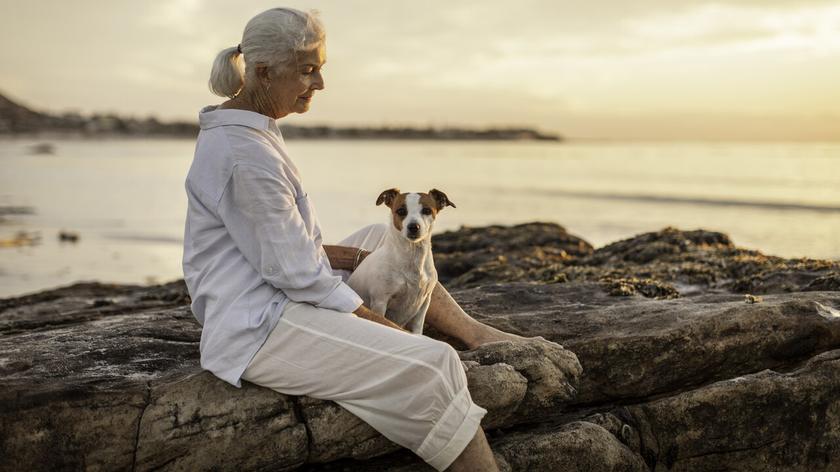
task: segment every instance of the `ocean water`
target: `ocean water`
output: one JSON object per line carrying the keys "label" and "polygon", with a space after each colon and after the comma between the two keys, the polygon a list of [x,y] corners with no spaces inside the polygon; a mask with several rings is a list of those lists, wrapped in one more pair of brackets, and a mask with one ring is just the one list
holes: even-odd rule
{"label": "ocean water", "polygon": [[[443,190],[457,206],[439,213],[434,232],[468,226],[544,221],[556,222],[596,246],[669,226],[687,230],[701,228],[727,233],[737,245],[780,256],[840,259],[840,143],[593,143],[374,141],[289,141],[288,146],[317,209],[326,243],[334,243],[362,225],[388,220],[388,211],[374,202],[381,191],[395,186],[405,191]],[[183,183],[194,152],[193,140],[53,139],[0,139],[0,206],[30,206],[35,214],[7,216],[0,224],[0,240],[12,238],[19,230],[41,236],[38,245],[0,248],[0,297],[23,294],[80,281],[96,281],[141,284],[167,282],[181,277],[182,242],[186,200]],[[32,154],[32,145],[46,141],[54,145],[54,154]],[[74,243],[58,241],[61,229],[76,232],[80,239]]]}

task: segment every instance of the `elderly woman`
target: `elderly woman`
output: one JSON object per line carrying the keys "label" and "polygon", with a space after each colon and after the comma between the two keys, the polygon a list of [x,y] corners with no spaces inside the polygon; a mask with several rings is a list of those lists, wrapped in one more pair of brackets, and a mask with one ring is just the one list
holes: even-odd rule
{"label": "elderly woman", "polygon": [[[220,51],[213,65],[209,87],[214,93],[231,98],[220,105],[204,107],[199,113],[200,129],[195,154],[185,184],[189,202],[184,241],[183,269],[195,316],[202,325],[201,366],[239,388],[241,378],[286,394],[333,400],[374,427],[389,439],[409,449],[438,470],[494,470],[498,469],[479,422],[487,411],[472,402],[458,354],[449,344],[409,333],[362,305],[362,299],[345,284],[348,275],[365,255],[383,242],[385,225],[370,225],[334,246],[323,245],[317,216],[275,121],[291,113],[305,113],[309,108],[315,92],[324,88],[325,36],[321,22],[311,13],[277,7],[257,15],[247,23],[240,45]],[[436,286],[426,322],[472,348],[489,341],[521,338],[479,323],[465,313],[441,285]]]}

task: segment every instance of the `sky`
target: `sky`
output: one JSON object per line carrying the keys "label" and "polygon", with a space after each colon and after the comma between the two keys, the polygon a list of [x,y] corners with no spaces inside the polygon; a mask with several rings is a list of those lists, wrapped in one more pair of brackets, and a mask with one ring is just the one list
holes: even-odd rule
{"label": "sky", "polygon": [[0,92],[34,109],[52,112],[113,112],[126,116],[196,121],[199,108],[225,100],[210,93],[207,84],[211,63],[219,50],[239,44],[247,20],[270,7],[281,6],[318,10],[327,30],[327,64],[322,68],[327,88],[316,95],[309,112],[280,120],[296,125],[526,126],[576,139],[655,140],[840,140],[840,2],[833,0],[734,0],[714,2],[689,0],[589,1],[552,0],[482,1],[341,0],[268,2],[264,1],[124,0],[25,1],[0,0]]}

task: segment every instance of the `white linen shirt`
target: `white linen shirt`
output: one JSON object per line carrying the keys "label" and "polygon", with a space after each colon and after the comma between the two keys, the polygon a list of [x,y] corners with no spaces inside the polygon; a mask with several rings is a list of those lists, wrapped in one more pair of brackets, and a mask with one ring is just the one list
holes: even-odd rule
{"label": "white linen shirt", "polygon": [[287,302],[291,300],[347,313],[355,311],[363,300],[333,272],[323,247],[320,227],[313,207],[301,184],[299,172],[290,159],[275,119],[255,112],[235,109],[218,109],[216,105],[203,107],[199,113],[200,128],[194,158],[185,181],[188,204],[184,237],[183,269],[185,282],[192,300],[191,310],[202,327],[200,346],[201,366],[228,382],[240,388],[240,377],[276,325]]}

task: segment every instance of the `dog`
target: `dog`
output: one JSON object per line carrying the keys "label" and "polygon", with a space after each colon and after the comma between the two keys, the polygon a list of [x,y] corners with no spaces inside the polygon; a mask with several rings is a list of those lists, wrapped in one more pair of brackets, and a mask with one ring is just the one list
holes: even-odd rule
{"label": "dog", "polygon": [[367,256],[351,275],[347,283],[364,300],[365,305],[411,333],[422,334],[425,318],[437,280],[437,274],[432,256],[431,241],[432,227],[438,213],[446,207],[455,205],[443,191],[433,189],[426,193],[402,193],[395,187],[382,192],[376,200],[376,205],[386,204],[391,210],[387,234],[382,245]]}

